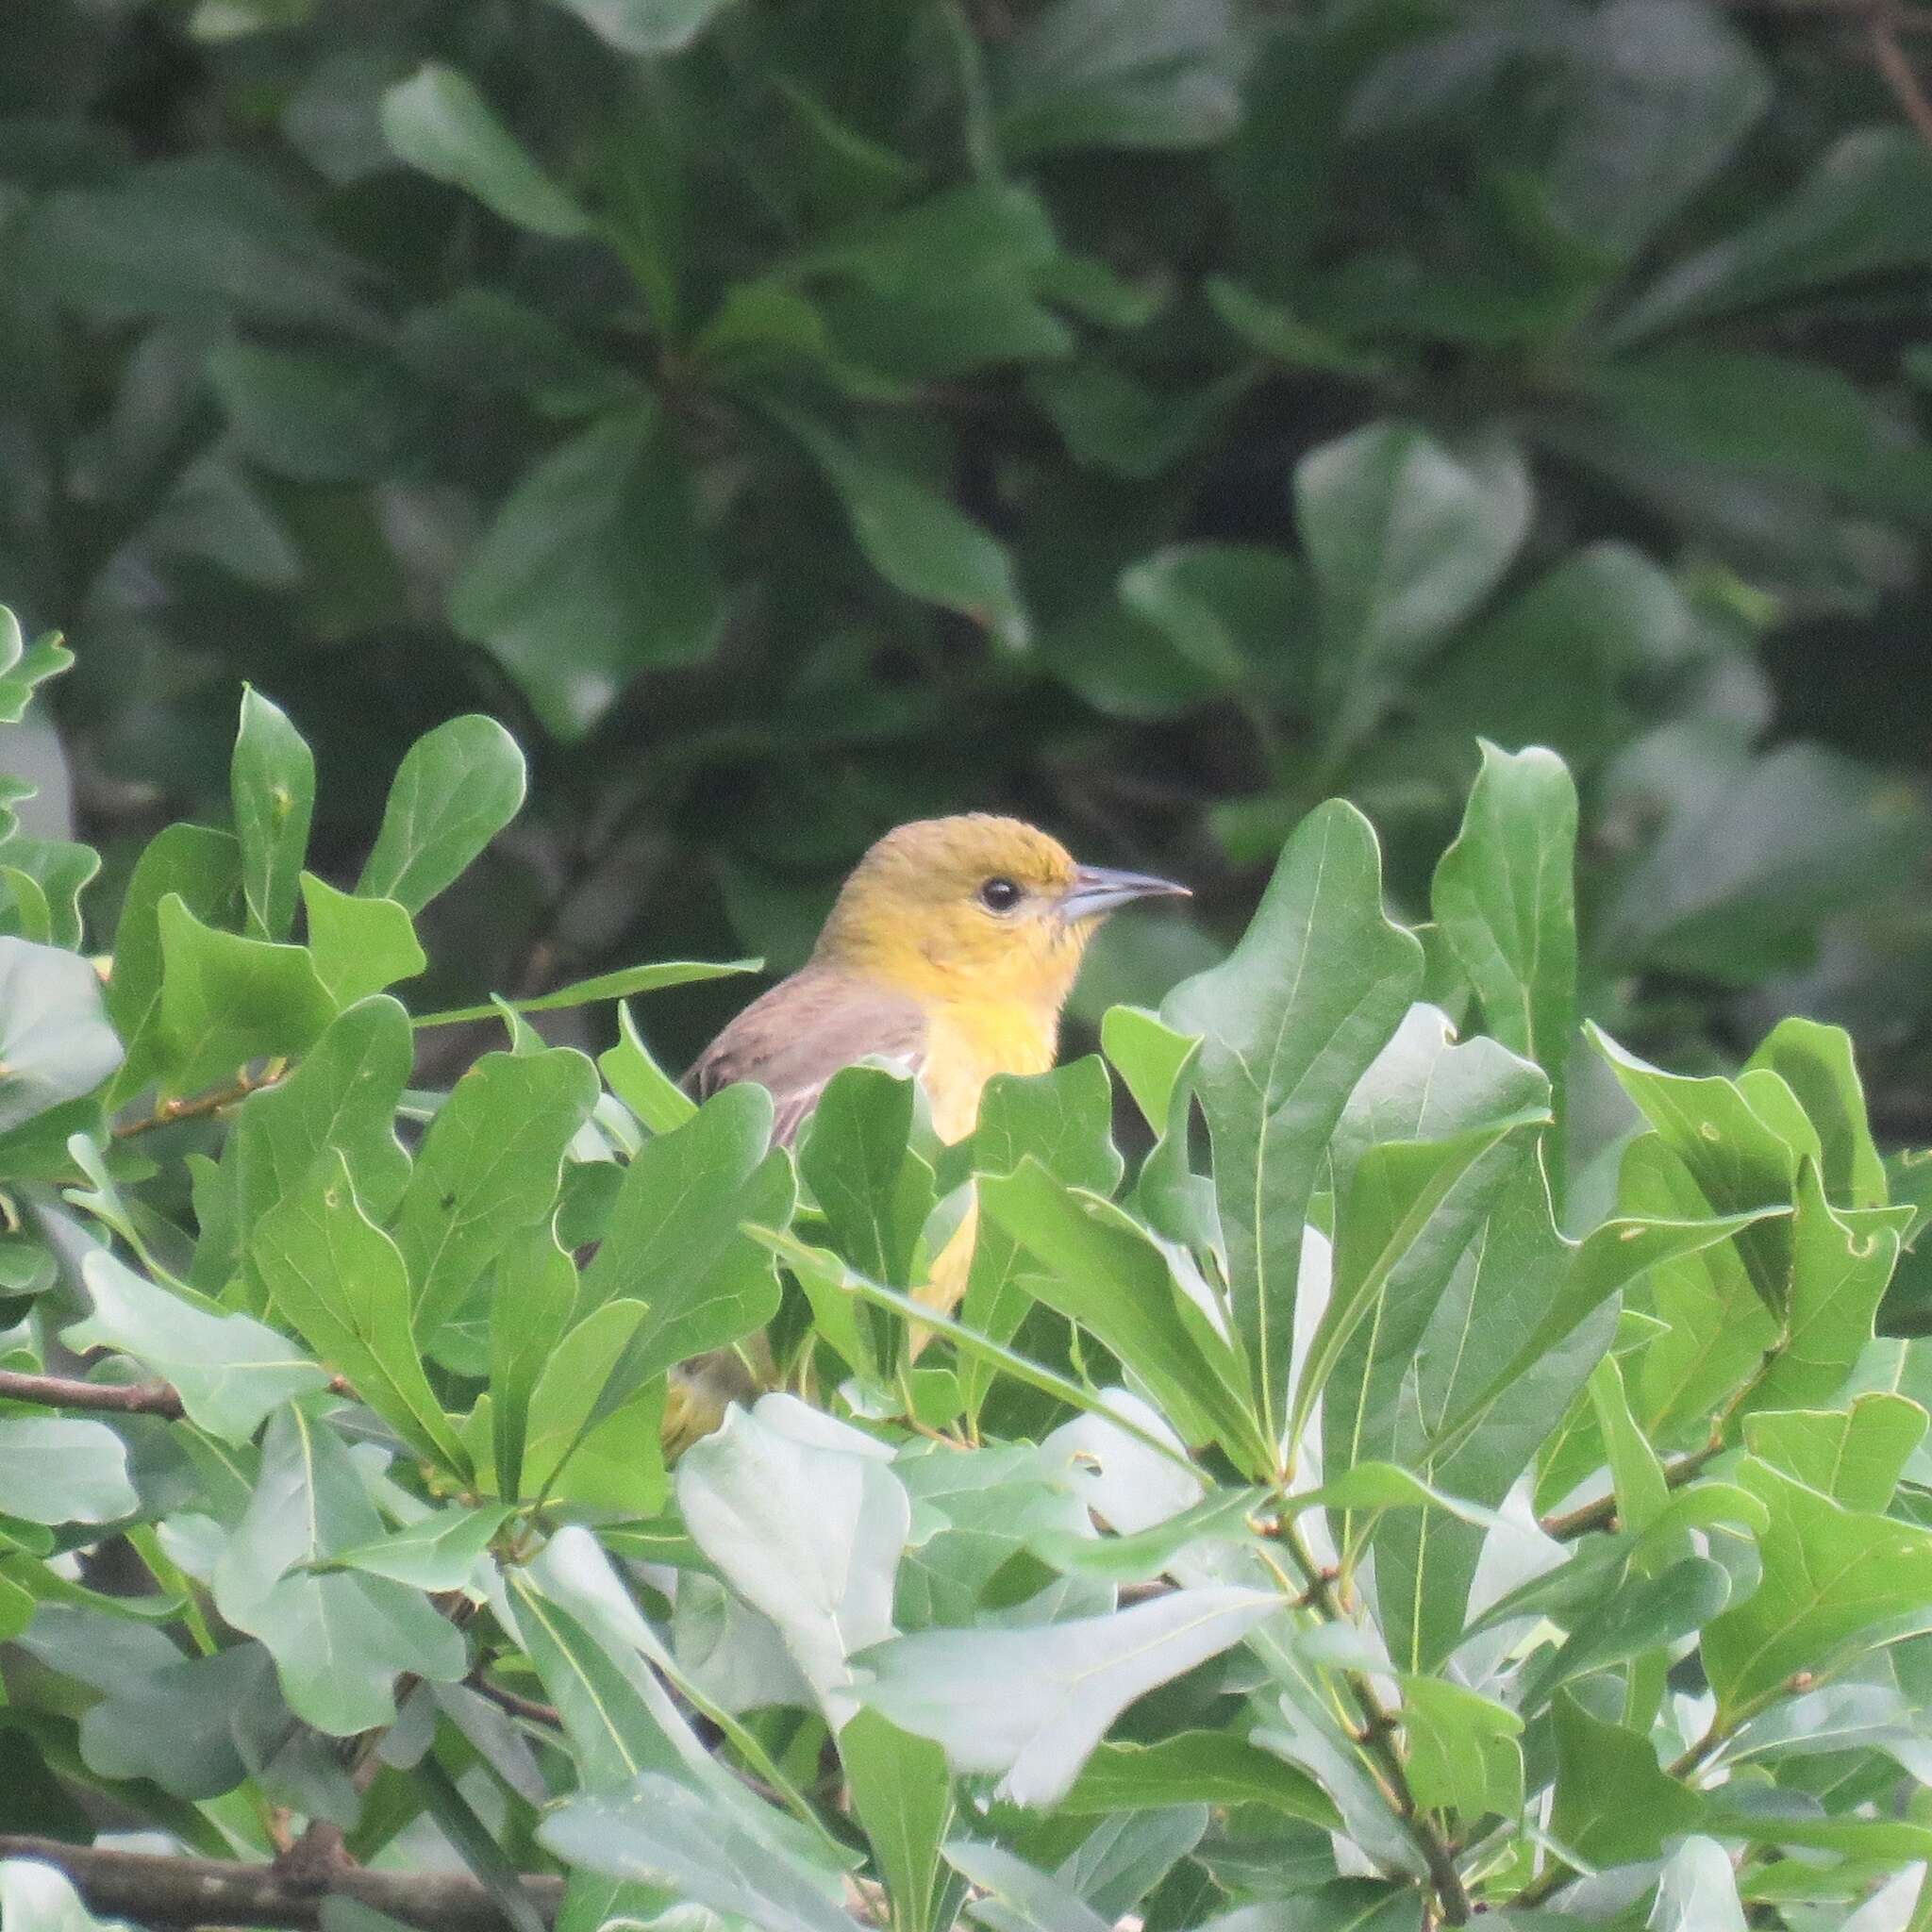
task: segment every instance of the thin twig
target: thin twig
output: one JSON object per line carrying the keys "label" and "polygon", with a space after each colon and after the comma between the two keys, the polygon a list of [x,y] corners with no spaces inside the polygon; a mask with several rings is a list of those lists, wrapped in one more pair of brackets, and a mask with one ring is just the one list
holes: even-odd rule
{"label": "thin twig", "polygon": [[[1366,1673],[1347,1671],[1341,1674],[1363,1723],[1357,1742],[1372,1758],[1428,1870],[1443,1921],[1450,1925],[1465,1925],[1472,1916],[1472,1904],[1449,1845],[1426,1811],[1417,1804],[1394,1739],[1401,1721],[1384,1707]],[[1307,1603],[1329,1623],[1348,1622],[1336,1594],[1334,1576],[1316,1562],[1291,1521],[1283,1520],[1278,1537],[1306,1582]]]}
{"label": "thin twig", "polygon": [[[425,1932],[503,1932],[503,1912],[488,1891],[469,1875],[376,1871],[344,1864],[306,1882],[279,1874],[272,1865],[125,1852],[24,1835],[0,1835],[0,1858],[19,1858],[50,1865],[68,1874],[92,1911],[161,1928],[216,1925],[288,1928],[292,1932],[320,1928],[323,1904],[329,1896],[346,1896]],[[529,1875],[519,1880],[540,1918],[553,1924],[561,1902],[565,1880],[556,1876]]]}
{"label": "thin twig", "polygon": [[186,1100],[164,1100],[158,1104],[152,1114],[115,1125],[111,1131],[115,1140],[124,1140],[166,1127],[187,1120],[208,1116],[246,1099],[253,1093],[278,1083],[289,1072],[287,1060],[276,1060],[259,1075],[239,1074],[234,1082]]}
{"label": "thin twig", "polygon": [[[1540,1525],[1545,1535],[1558,1541],[1574,1541],[1588,1533],[1613,1528],[1618,1519],[1618,1500],[1613,1492],[1565,1514],[1544,1518]],[[1664,1465],[1663,1474],[1667,1489],[1674,1490],[1688,1483],[1726,1446],[1721,1441],[1714,1441]]]}
{"label": "thin twig", "polygon": [[469,1686],[511,1715],[523,1717],[554,1727],[561,1727],[561,1716],[555,1706],[532,1699],[495,1684],[478,1673],[468,1678]]}

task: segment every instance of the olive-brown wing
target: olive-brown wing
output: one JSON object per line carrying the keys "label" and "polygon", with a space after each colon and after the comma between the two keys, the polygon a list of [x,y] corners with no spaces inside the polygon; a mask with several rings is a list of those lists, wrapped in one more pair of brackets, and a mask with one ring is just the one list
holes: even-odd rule
{"label": "olive-brown wing", "polygon": [[774,1106],[774,1144],[790,1144],[836,1072],[869,1057],[884,1058],[917,1075],[924,1057],[927,1031],[924,1011],[915,1000],[848,975],[808,968],[769,991],[733,1020],[696,1059],[683,1079],[686,1091],[701,1101],[727,1085],[747,1080],[766,1087]]}

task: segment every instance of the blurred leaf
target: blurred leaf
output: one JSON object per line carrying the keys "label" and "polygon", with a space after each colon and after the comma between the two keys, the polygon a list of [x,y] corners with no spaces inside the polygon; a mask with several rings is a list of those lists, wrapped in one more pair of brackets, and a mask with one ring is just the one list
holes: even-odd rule
{"label": "blurred leaf", "polygon": [[942,1847],[945,1860],[985,1896],[974,1899],[969,1909],[973,1921],[999,1932],[1107,1932],[1108,1923],[1058,1877],[1043,1873],[998,1845],[956,1840]]}
{"label": "blurred leaf", "polygon": [[1322,602],[1323,702],[1335,739],[1349,745],[1375,722],[1392,691],[1492,590],[1512,561],[1526,534],[1531,508],[1530,486],[1521,458],[1509,444],[1494,441],[1447,447],[1411,425],[1384,421],[1314,451],[1297,468],[1294,487],[1300,530]]}
{"label": "blurred leaf", "polygon": [[132,1932],[125,1921],[97,1918],[89,1910],[68,1875],[52,1864],[25,1857],[11,1857],[0,1861],[0,1908],[5,1910],[9,1926],[19,1926],[25,1932]]}
{"label": "blurred leaf", "polygon": [[678,52],[692,42],[727,0],[551,0],[581,18],[599,37],[622,53],[646,56]]}
{"label": "blurred leaf", "polygon": [[1356,1082],[1391,1034],[1421,982],[1421,947],[1382,912],[1379,851],[1373,830],[1354,808],[1337,800],[1308,815],[1288,844],[1247,933],[1225,963],[1181,984],[1162,1005],[1163,1023],[1204,1040],[1196,1090],[1213,1141],[1216,1191],[1227,1241],[1235,1326],[1254,1373],[1257,1417],[1272,1441],[1285,1410],[1303,1228],[1318,1160]]}
{"label": "blurred leaf", "polygon": [[394,899],[345,894],[306,871],[299,881],[306,914],[308,945],[317,975],[339,1008],[344,1008],[395,983],[420,975],[427,964],[408,910]]}
{"label": "blurred leaf", "polygon": [[795,1860],[788,1859],[703,1796],[659,1774],[644,1773],[625,1794],[577,1797],[547,1816],[539,1832],[540,1841],[569,1863],[636,1882],[674,1887],[679,1895],[772,1932],[849,1932],[850,1917]]}
{"label": "blurred leaf", "polygon": [[1770,78],[1750,46],[1720,14],[1665,0],[1613,0],[1611,4],[1573,21],[1568,35],[1575,76],[1549,178],[1557,214],[1574,232],[1628,259],[1725,163],[1771,99]]}
{"label": "blurred leaf", "polygon": [[1431,890],[1431,909],[1476,993],[1490,1032],[1511,1051],[1541,1065],[1551,1083],[1551,1108],[1561,1130],[1566,1069],[1576,1027],[1576,949],[1574,878],[1577,810],[1574,785],[1558,758],[1535,747],[1514,755],[1484,742],[1482,763],[1457,837],[1440,860]]}
{"label": "blurred leaf", "polygon": [[792,410],[774,410],[785,426],[808,450],[840,498],[862,553],[882,577],[908,596],[958,611],[1014,649],[1029,641],[1029,622],[1020,600],[1008,552],[981,527],[909,473],[852,447],[821,425]]}
{"label": "blurred leaf", "polygon": [[382,97],[381,121],[384,135],[401,159],[433,177],[468,191],[507,221],[549,237],[570,239],[587,233],[590,224],[579,205],[539,166],[464,75],[437,63],[425,63],[409,80],[389,89]]}
{"label": "blurred leaf", "polygon": [[436,1682],[456,1681],[469,1667],[463,1637],[419,1592],[386,1579],[346,1573],[318,1574],[304,1566],[377,1540],[383,1530],[345,1449],[332,1430],[291,1406],[277,1412],[264,1440],[261,1474],[253,1499],[214,1570],[214,1603],[229,1623],[259,1638],[274,1656],[288,1702],[296,1714],[330,1735],[344,1737],[394,1721],[394,1678],[405,1670]]}
{"label": "blurred leaf", "polygon": [[489,1054],[471,1064],[427,1129],[393,1223],[392,1236],[408,1271],[414,1331],[426,1346],[514,1236],[549,1219],[555,1209],[565,1151],[590,1114],[598,1089],[589,1059],[573,1049],[556,1048],[531,1055]]}
{"label": "blurred leaf", "polygon": [[710,654],[721,619],[720,597],[699,523],[691,471],[656,403],[605,415],[525,473],[466,562],[450,593],[450,620],[459,633],[485,646],[504,664],[549,732],[568,742],[581,738],[600,721],[634,675],[654,667],[692,662]]}
{"label": "blurred leaf", "polygon": [[0,937],[0,1132],[9,1131],[64,1103],[91,1092],[122,1063],[122,1047],[107,1019],[100,983],[90,962],[75,954],[11,937]]}
{"label": "blurred leaf", "polygon": [[275,1307],[308,1338],[325,1360],[352,1380],[358,1393],[414,1450],[468,1481],[471,1465],[425,1378],[412,1332],[409,1280],[396,1242],[372,1223],[357,1198],[348,1164],[339,1153],[311,1166],[302,1186],[261,1217],[250,1244]]}
{"label": "blurred leaf", "polygon": [[1235,47],[1224,0],[1209,0],[1178,11],[1152,0],[1054,0],[1001,53],[994,69],[999,146],[1009,164],[1058,149],[1095,146],[1185,148],[1208,144],[1227,133],[1239,116],[1239,104],[1231,60]]}
{"label": "blurred leaf", "polygon": [[1097,360],[1075,361],[1033,372],[1028,380],[1029,394],[1054,421],[1074,458],[1082,464],[1135,480],[1153,479],[1210,441],[1253,379],[1242,371],[1188,391],[1156,391],[1111,364]]}
{"label": "blurred leaf", "polygon": [[420,738],[405,757],[391,786],[380,831],[356,889],[358,896],[393,899],[414,913],[454,882],[520,810],[525,795],[525,772],[524,757],[508,732],[492,719],[473,715],[455,718]]}
{"label": "blurred leaf", "polygon": [[20,937],[75,951],[79,950],[84,933],[79,895],[101,870],[100,855],[89,846],[65,841],[35,839],[16,834],[0,846],[0,861],[17,902],[31,900],[40,931],[27,931],[23,924]]}
{"label": "blurred leaf", "polygon": [[242,1698],[254,1692],[258,1678],[274,1676],[268,1657],[258,1645],[244,1643],[209,1656],[179,1658],[154,1672],[124,1679],[82,1717],[80,1745],[89,1768],[106,1778],[148,1777],[176,1796],[192,1799],[215,1798],[247,1778],[250,1769],[238,1745],[233,1727]]}
{"label": "blurred leaf", "polygon": [[1711,1838],[1694,1836],[1684,1839],[1665,1862],[1659,1877],[1656,1904],[1646,1924],[1653,1932],[1746,1932],[1749,1922],[1738,1896],[1737,1880],[1731,1858],[1723,1846]]}
{"label": "blurred leaf", "polygon": [[[1285,1602],[1274,1592],[1218,1586],[1180,1592],[1113,1614],[1030,1629],[931,1630],[900,1637],[866,1654],[865,1664],[874,1674],[862,1699],[903,1728],[941,1740],[956,1770],[1004,1774],[1000,1792],[1015,1805],[1048,1805],[1061,1797],[1117,1713],[1146,1691],[1224,1650]],[[990,1681],[1004,1688],[995,1701],[984,1695]]]}
{"label": "blurred leaf", "polygon": [[107,1347],[122,1350],[175,1389],[191,1421],[212,1435],[237,1445],[250,1441],[265,1417],[289,1399],[325,1387],[328,1373],[305,1356],[297,1343],[242,1314],[211,1314],[142,1279],[103,1249],[88,1255],[82,1270],[93,1307],[86,1319],[63,1330],[63,1338],[75,1350]]}
{"label": "blurred leaf", "polygon": [[1270,1754],[1225,1731],[1200,1730],[1180,1733],[1151,1743],[1104,1742],[1095,1749],[1059,1806],[1069,1815],[1116,1814],[1125,1811],[1197,1803],[1227,1807],[1258,1803],[1328,1828],[1338,1824],[1332,1806],[1315,1784]]}
{"label": "blurred leaf", "polygon": [[411,444],[428,432],[425,393],[391,362],[370,352],[286,352],[238,340],[222,343],[209,357],[208,372],[241,448],[250,460],[276,475],[306,483],[360,482],[383,476],[408,464]]}
{"label": "blurred leaf", "polygon": [[252,1058],[294,1056],[310,1046],[333,1020],[335,1008],[306,948],[243,938],[201,924],[179,894],[170,893],[158,908],[163,971],[158,1005],[163,1091],[172,1096],[230,1079]]}
{"label": "blurred leaf", "polygon": [[1619,346],[1699,320],[1751,308],[1844,279],[1922,265],[1928,259],[1928,217],[1932,217],[1932,160],[1921,141],[1901,127],[1868,127],[1847,134],[1825,155],[1790,198],[1733,234],[1668,269],[1617,318],[1610,334]]}
{"label": "blurred leaf", "polygon": [[58,1416],[0,1416],[0,1510],[28,1522],[53,1524],[107,1523],[134,1514],[141,1504],[128,1479],[126,1449],[119,1437],[102,1422]]}
{"label": "blurred leaf", "polygon": [[314,761],[308,746],[279,708],[248,687],[244,691],[230,781],[250,938],[271,941],[286,940],[292,924],[298,875],[306,854],[314,793]]}

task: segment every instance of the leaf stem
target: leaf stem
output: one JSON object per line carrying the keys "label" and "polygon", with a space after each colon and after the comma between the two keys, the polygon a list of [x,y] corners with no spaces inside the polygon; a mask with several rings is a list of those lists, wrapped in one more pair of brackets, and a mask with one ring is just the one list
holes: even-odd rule
{"label": "leaf stem", "polygon": [[[1340,1673],[1362,1722],[1356,1742],[1370,1758],[1424,1861],[1445,1924],[1467,1924],[1472,1915],[1472,1903],[1456,1864],[1453,1850],[1427,1812],[1418,1806],[1394,1738],[1401,1721],[1383,1705],[1366,1673],[1348,1671]],[[1307,1604],[1326,1622],[1348,1622],[1336,1594],[1336,1578],[1315,1560],[1292,1521],[1284,1518],[1278,1537],[1305,1581]]]}

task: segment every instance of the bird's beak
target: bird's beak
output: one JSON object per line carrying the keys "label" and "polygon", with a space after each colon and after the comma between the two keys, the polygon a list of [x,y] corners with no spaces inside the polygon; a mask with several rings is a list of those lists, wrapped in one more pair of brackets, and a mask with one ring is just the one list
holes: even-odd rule
{"label": "bird's beak", "polygon": [[1081,866],[1076,872],[1074,883],[1061,900],[1061,914],[1069,923],[1100,917],[1120,906],[1139,899],[1159,896],[1191,897],[1189,888],[1159,877],[1122,870]]}

